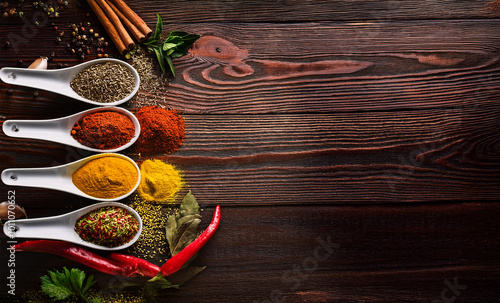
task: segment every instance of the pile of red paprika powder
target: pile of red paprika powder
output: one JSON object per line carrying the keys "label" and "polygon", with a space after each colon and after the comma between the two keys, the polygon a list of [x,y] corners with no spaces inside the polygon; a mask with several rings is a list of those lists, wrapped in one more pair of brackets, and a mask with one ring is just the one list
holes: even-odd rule
{"label": "pile of red paprika powder", "polygon": [[135,113],[141,127],[141,134],[135,144],[135,148],[138,153],[147,156],[158,154],[169,154],[174,152],[179,149],[183,142],[185,137],[185,123],[183,117],[175,110],[170,110],[155,105],[142,107]]}

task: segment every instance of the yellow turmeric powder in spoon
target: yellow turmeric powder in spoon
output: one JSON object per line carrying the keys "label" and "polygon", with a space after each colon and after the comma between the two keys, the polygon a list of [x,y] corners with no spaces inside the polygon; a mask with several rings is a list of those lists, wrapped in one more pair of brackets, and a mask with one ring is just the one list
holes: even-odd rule
{"label": "yellow turmeric powder in spoon", "polygon": [[119,197],[128,193],[134,188],[137,183],[139,177],[136,167],[128,161],[122,158],[114,156],[105,156],[89,161],[73,173],[72,180],[76,187],[88,195],[98,198],[110,199]]}

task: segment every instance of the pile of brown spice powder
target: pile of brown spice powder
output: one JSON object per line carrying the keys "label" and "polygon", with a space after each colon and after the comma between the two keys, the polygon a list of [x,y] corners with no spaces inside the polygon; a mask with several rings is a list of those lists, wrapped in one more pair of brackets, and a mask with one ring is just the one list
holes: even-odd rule
{"label": "pile of brown spice powder", "polygon": [[178,114],[177,110],[169,110],[155,105],[142,107],[135,114],[141,126],[141,133],[135,144],[135,151],[145,156],[150,156],[158,154],[169,154],[174,152],[179,149],[183,142],[185,137],[185,125],[184,118]]}

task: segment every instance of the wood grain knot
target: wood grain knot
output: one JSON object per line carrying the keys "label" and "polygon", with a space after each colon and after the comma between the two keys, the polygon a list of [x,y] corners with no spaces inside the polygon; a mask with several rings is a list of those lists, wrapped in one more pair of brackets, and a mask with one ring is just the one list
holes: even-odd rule
{"label": "wood grain knot", "polygon": [[190,51],[193,56],[201,60],[223,65],[224,65],[224,72],[228,75],[235,77],[242,77],[250,75],[254,73],[254,69],[244,61],[248,58],[248,51],[240,49],[231,42],[222,38],[214,36],[203,36],[194,44]]}

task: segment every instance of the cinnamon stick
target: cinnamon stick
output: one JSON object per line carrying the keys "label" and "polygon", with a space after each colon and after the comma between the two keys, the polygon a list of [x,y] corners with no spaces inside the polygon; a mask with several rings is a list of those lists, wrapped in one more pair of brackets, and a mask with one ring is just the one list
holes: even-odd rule
{"label": "cinnamon stick", "polygon": [[146,38],[146,36],[129,20],[128,19],[117,7],[108,0],[104,0],[111,8],[116,14],[127,28],[132,35],[138,42],[143,42]]}
{"label": "cinnamon stick", "polygon": [[132,39],[125,28],[124,27],[119,18],[108,4],[103,0],[96,0],[99,5],[103,11],[104,11],[108,18],[113,24],[115,28],[120,36],[121,39],[124,43],[127,50],[133,49],[134,43]]}
{"label": "cinnamon stick", "polygon": [[116,7],[119,11],[121,11],[126,18],[133,24],[148,38],[152,35],[152,31],[147,25],[133,10],[128,7],[126,3],[122,0],[110,0]]}
{"label": "cinnamon stick", "polygon": [[93,0],[87,0],[87,1],[98,18],[108,34],[110,38],[114,44],[117,48],[120,54],[123,54],[127,49],[118,32],[115,28],[113,24],[108,18],[104,12],[97,3]]}

